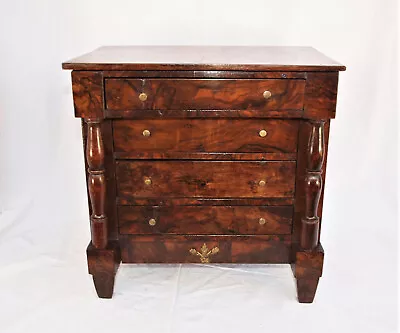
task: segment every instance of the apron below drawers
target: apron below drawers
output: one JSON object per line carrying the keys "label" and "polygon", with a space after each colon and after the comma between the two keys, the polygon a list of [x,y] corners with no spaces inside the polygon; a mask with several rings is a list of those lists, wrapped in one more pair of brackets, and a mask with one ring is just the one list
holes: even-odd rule
{"label": "apron below drawers", "polygon": [[161,236],[157,235],[151,236],[142,236],[120,235],[119,240],[121,248],[122,263],[289,263],[289,258],[291,243],[291,235],[253,236]]}
{"label": "apron below drawers", "polygon": [[116,161],[117,193],[118,197],[128,202],[136,198],[177,198],[182,197],[222,198],[293,197],[294,192],[296,161],[237,161],[233,162],[223,161]]}
{"label": "apron below drawers", "polygon": [[280,234],[290,234],[291,230],[293,210],[293,206],[119,206],[118,210],[119,230],[120,234],[171,234],[212,235],[257,235]]}

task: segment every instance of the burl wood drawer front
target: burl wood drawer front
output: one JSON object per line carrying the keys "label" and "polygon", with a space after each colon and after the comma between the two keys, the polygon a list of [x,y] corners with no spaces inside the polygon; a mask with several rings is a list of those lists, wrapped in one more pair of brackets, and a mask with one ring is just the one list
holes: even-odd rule
{"label": "burl wood drawer front", "polygon": [[122,263],[288,263],[291,242],[290,235],[250,236],[143,236],[120,235],[119,241],[121,246]]}
{"label": "burl wood drawer front", "polygon": [[294,196],[295,169],[296,163],[292,161],[250,162],[238,161],[234,162],[220,161],[120,161],[116,161],[117,195],[121,198],[127,200],[139,197],[149,198],[160,197],[168,198],[177,197],[227,198],[232,197],[242,198],[251,197],[290,197]]}
{"label": "burl wood drawer front", "polygon": [[221,152],[230,153],[259,152],[284,153],[295,153],[297,149],[298,121],[292,120],[275,120],[253,119],[236,120],[230,119],[172,119],[166,120],[117,120],[113,122],[114,152],[121,152]]}
{"label": "burl wood drawer front", "polygon": [[252,109],[275,110],[302,110],[305,85],[305,80],[297,79],[232,80],[224,79],[143,79],[118,78],[105,79],[105,94],[106,108],[112,110],[148,109],[153,110],[237,110]]}
{"label": "burl wood drawer front", "polygon": [[293,206],[172,206],[168,207],[162,206],[119,206],[118,210],[119,230],[121,234],[181,234],[204,235],[210,234],[221,235],[237,234],[246,235],[291,234],[291,227],[293,210]]}

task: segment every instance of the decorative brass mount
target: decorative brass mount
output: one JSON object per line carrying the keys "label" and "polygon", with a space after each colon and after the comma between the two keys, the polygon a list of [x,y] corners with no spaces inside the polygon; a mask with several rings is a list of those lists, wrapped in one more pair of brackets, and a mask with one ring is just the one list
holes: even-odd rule
{"label": "decorative brass mount", "polygon": [[217,247],[213,247],[210,251],[208,248],[206,244],[204,243],[200,249],[200,252],[193,248],[192,248],[189,250],[190,254],[199,256],[201,261],[201,263],[210,263],[210,256],[215,254],[219,252],[219,248]]}

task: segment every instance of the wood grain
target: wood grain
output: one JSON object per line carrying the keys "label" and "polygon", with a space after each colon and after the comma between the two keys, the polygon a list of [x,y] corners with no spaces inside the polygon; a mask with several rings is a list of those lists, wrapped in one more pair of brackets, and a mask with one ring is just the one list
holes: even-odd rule
{"label": "wood grain", "polygon": [[[220,79],[216,80],[196,79],[140,79],[118,78],[118,79],[105,79],[105,91],[106,109],[117,110],[142,109],[149,110],[216,110],[232,109],[236,110],[245,109],[280,110],[302,110],[305,85],[305,80],[266,79],[262,80],[230,80]],[[262,93],[267,90],[273,94],[268,100],[264,98]],[[142,92],[147,95],[147,101],[140,101],[139,96]]]}
{"label": "wood grain", "polygon": [[346,70],[344,66],[322,54],[312,47],[290,46],[107,46],[63,63],[63,69],[84,70],[141,70],[145,71],[158,70],[168,71],[191,70],[229,70],[252,71],[335,71]]}
{"label": "wood grain", "polygon": [[[117,183],[117,193],[120,198],[133,198],[137,197],[148,198],[197,197],[208,198],[212,197],[218,198],[275,197],[290,197],[294,196],[295,162],[290,161],[278,162],[253,162],[197,161],[117,161],[116,169]],[[148,177],[151,181],[150,185],[145,185],[145,181]],[[265,181],[265,186],[258,185],[261,180]]]}
{"label": "wood grain", "polygon": [[301,248],[305,250],[312,250],[318,245],[319,233],[319,217],[317,213],[319,202],[321,196],[323,184],[322,183],[322,168],[325,154],[324,147],[324,122],[311,122],[311,131],[309,135],[309,141],[307,151],[307,169],[304,186],[305,186],[305,213],[302,218],[300,244]]}
{"label": "wood grain", "polygon": [[126,205],[149,206],[190,206],[194,205],[201,206],[244,206],[248,205],[263,206],[276,206],[293,205],[295,201],[293,197],[261,197],[257,198],[253,197],[247,198],[194,198],[187,197],[179,198],[166,198],[168,197],[148,198],[121,197],[117,198],[117,205]]}
{"label": "wood grain", "polygon": [[[203,207],[199,206],[118,206],[119,226],[120,234],[194,234],[201,235],[214,234],[227,235],[231,234],[252,235],[283,234],[290,234],[293,208],[289,206],[210,206]],[[148,223],[153,218],[156,224],[152,226]],[[260,224],[260,218],[264,219],[264,224]]]}
{"label": "wood grain", "polygon": [[104,117],[103,110],[104,109],[103,102],[103,76],[102,72],[90,72],[84,71],[80,72],[73,71],[71,75],[72,77],[72,85],[75,115],[77,117],[88,119],[101,119]]}
{"label": "wood grain", "polygon": [[[104,119],[101,123],[101,130],[104,148],[104,166],[105,180],[107,185],[106,187],[105,214],[107,217],[108,224],[107,228],[108,240],[118,240],[118,228],[116,208],[115,202],[116,202],[115,168],[115,163],[113,149],[113,145],[111,120]],[[87,126],[83,118],[81,122],[82,130],[82,136],[84,152],[86,152],[87,140]],[[87,161],[85,157],[85,166],[87,183],[89,177]],[[89,217],[92,213],[91,204],[90,205],[89,191],[88,194],[88,199]]]}
{"label": "wood grain", "polygon": [[289,263],[290,236],[285,235],[273,236],[156,236],[152,235],[146,236],[120,235],[120,241],[122,262],[127,263],[201,263],[199,257],[190,253],[190,249],[200,250],[204,243],[208,248],[219,247],[219,252],[209,257],[211,263]]}
{"label": "wood grain", "polygon": [[311,251],[307,251],[299,250],[296,254],[296,259],[294,264],[292,264],[292,268],[296,281],[297,285],[298,299],[300,303],[312,303],[314,299],[319,279],[322,275],[323,266],[324,258],[324,250],[320,244]]}
{"label": "wood grain", "polygon": [[338,85],[338,75],[337,71],[332,73],[307,73],[306,88],[304,102],[304,118],[311,119],[326,119],[335,118],[336,112],[337,87]]}
{"label": "wood grain", "polygon": [[203,160],[226,161],[247,161],[251,160],[266,161],[295,161],[297,156],[297,152],[291,153],[263,152],[264,153],[232,153],[222,152],[218,153],[208,152],[193,152],[177,151],[179,152],[171,151],[156,152],[146,151],[137,151],[133,150],[128,152],[114,152],[114,159],[128,159],[134,160],[138,159],[149,160]]}
{"label": "wood grain", "polygon": [[[294,212],[292,240],[293,248],[292,261],[295,261],[296,251],[299,250],[300,246],[302,219],[306,214],[306,188],[304,185],[307,174],[308,152],[308,147],[310,138],[310,134],[312,131],[312,122],[308,121],[300,121],[299,126],[298,153],[297,161],[296,178]],[[327,157],[329,140],[330,124],[330,119],[324,122],[324,147],[325,157],[323,161],[321,172],[322,182],[322,186],[321,199],[319,200],[317,214],[318,215],[320,227],[322,222],[323,200],[325,180],[326,175]],[[319,236],[318,238],[318,244],[319,242]]]}
{"label": "wood grain", "polygon": [[264,71],[260,72],[252,71],[217,70],[205,70],[201,71],[197,70],[171,71],[167,71],[163,70],[159,71],[152,70],[152,71],[112,71],[103,71],[104,78],[141,78],[189,78],[193,79],[197,78],[206,79],[223,79],[221,78],[230,79],[306,79],[308,73],[304,72],[294,72]]}
{"label": "wood grain", "polygon": [[107,244],[107,248],[101,249],[95,248],[91,242],[87,248],[88,271],[92,276],[98,297],[103,298],[111,298],[113,293],[115,277],[115,275],[121,261],[121,255],[118,241],[112,241]]}
{"label": "wood grain", "polygon": [[[330,119],[335,117],[338,75],[345,67],[309,47],[277,47],[135,46],[131,47],[105,47],[63,64],[63,68],[73,69],[72,80],[75,114],[89,124],[82,129],[86,158],[89,204],[93,240],[87,250],[89,268],[99,297],[108,298],[112,296],[116,270],[120,261],[134,263],[291,263],[296,280],[299,303],[313,302],[323,265],[324,254],[319,239],[320,228],[309,228],[309,221],[321,223]],[[269,89],[273,96],[266,100],[262,93]],[[139,93],[147,93],[147,99],[139,101]],[[258,136],[261,129],[268,132],[265,137]],[[144,129],[150,131],[150,136],[143,136]],[[260,186],[260,180],[265,180],[265,186]]]}
{"label": "wood grain", "polygon": [[[175,152],[196,153],[209,152],[237,153],[252,152],[275,153],[297,153],[298,122],[291,120],[258,120],[248,119],[244,120],[218,119],[213,120],[209,119],[170,119],[168,120],[114,120],[113,125],[114,149],[117,154],[121,152],[150,153],[157,152],[161,153],[168,152],[168,154]],[[264,137],[260,136],[260,130],[265,130],[268,134]],[[143,136],[144,130],[150,131],[150,136]]]}
{"label": "wood grain", "polygon": [[88,169],[87,186],[90,199],[91,209],[91,215],[90,219],[91,223],[91,231],[92,243],[95,248],[102,249],[106,248],[108,240],[108,222],[105,210],[106,186],[104,163],[104,155],[105,153],[101,130],[101,120],[86,119],[87,127],[86,160],[87,161]]}
{"label": "wood grain", "polygon": [[175,119],[180,118],[186,119],[187,118],[209,118],[213,119],[220,118],[253,118],[257,119],[276,118],[281,119],[286,118],[299,119],[303,118],[303,110],[276,110],[254,109],[247,109],[237,110],[233,109],[221,110],[150,110],[146,109],[142,110],[136,109],[132,109],[128,110],[104,110],[104,114],[106,118],[119,119],[167,119],[171,118]]}

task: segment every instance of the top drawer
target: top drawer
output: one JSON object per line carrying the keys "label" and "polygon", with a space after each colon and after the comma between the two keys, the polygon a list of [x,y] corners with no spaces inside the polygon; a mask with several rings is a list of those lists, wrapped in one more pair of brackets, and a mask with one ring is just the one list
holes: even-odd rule
{"label": "top drawer", "polygon": [[305,79],[265,79],[261,80],[255,79],[241,79],[237,80],[219,79],[144,79],[118,78],[105,79],[105,99],[106,109],[119,111],[136,109],[163,110],[244,110],[248,109],[259,110],[302,110],[305,85]]}

